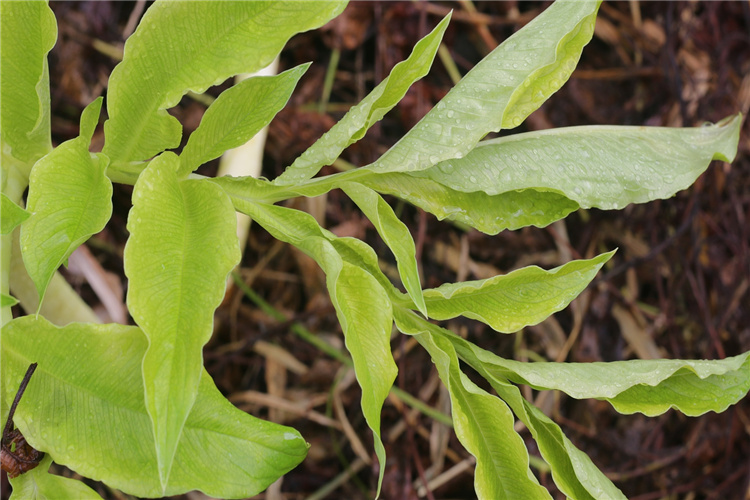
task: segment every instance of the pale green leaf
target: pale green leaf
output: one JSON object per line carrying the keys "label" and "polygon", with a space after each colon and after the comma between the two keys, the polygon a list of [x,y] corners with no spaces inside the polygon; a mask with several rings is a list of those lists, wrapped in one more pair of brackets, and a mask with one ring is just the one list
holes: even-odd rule
{"label": "pale green leaf", "polygon": [[[325,272],[327,287],[345,337],[346,346],[351,354],[357,379],[362,389],[362,410],[368,425],[373,431],[375,450],[381,465],[377,491],[380,491],[385,468],[385,452],[380,433],[380,415],[383,404],[395,380],[397,369],[390,348],[390,337],[392,322],[392,308],[388,292],[368,270],[371,265],[372,256],[361,247],[369,248],[363,243],[351,238],[339,238],[319,226],[311,215],[293,209],[272,205],[248,202],[240,204],[239,209],[251,217],[277,239],[292,244],[315,260]],[[370,261],[369,265],[358,265],[360,260]],[[341,243],[349,240],[351,245]],[[348,262],[353,257],[355,264]]]}
{"label": "pale green leaf", "polygon": [[395,310],[396,324],[402,332],[415,336],[422,346],[429,352],[441,378],[450,393],[454,426],[457,436],[463,445],[477,460],[474,486],[479,499],[516,499],[551,498],[548,492],[538,482],[529,469],[529,456],[522,439],[514,430],[514,418],[508,406],[500,399],[487,393],[472,382],[460,370],[457,355],[451,343],[440,336],[432,334],[433,325],[409,312]]}
{"label": "pale green leaf", "polygon": [[0,307],[10,307],[15,305],[19,302],[18,301],[15,297],[5,294],[0,294]]}
{"label": "pale green leaf", "polygon": [[489,132],[515,127],[566,82],[576,65],[582,50],[592,37],[599,1],[558,0],[520,30],[506,40],[479,63],[412,129],[395,145],[368,168],[381,172],[412,171],[424,170],[443,161],[464,156]]}
{"label": "pale green leaf", "polygon": [[[368,271],[388,293],[390,297],[404,300],[403,294],[398,291],[378,267],[378,256],[370,246],[355,238],[340,238],[320,227],[311,215],[297,210],[270,205],[261,201],[267,188],[273,193],[287,188],[274,186],[267,181],[246,177],[239,178],[222,177],[209,180],[220,185],[231,198],[236,210],[258,220],[262,220],[261,225],[277,239],[294,245],[315,259],[319,258],[306,251],[303,239],[320,237],[326,239],[333,245],[335,253],[344,261]],[[259,195],[257,199],[252,195]]]}
{"label": "pale green leaf", "polygon": [[593,398],[609,401],[619,412],[628,414],[639,412],[649,416],[660,415],[672,407],[689,416],[699,416],[709,411],[722,412],[746,396],[750,388],[750,352],[719,360],[633,360],[604,363],[600,362],[584,363],[523,363],[498,357],[485,351],[477,352],[477,357],[484,365],[488,372],[497,374],[514,382],[528,385],[541,390],[553,389],[562,391],[576,399]]}
{"label": "pale green leaf", "polygon": [[450,342],[460,358],[471,366],[487,380],[518,417],[527,427],[536,441],[543,458],[550,466],[553,479],[562,492],[568,497],[579,500],[618,499],[626,498],[593,463],[587,455],[575,447],[556,424],[521,396],[519,389],[511,384],[499,374],[487,370],[488,366],[479,359],[483,350],[449,331],[428,323],[414,314],[396,311],[398,322],[406,325],[407,333],[426,331],[434,338]]}
{"label": "pale green leaf", "polygon": [[713,160],[732,161],[736,153],[742,116],[736,115],[717,123],[695,128],[632,127],[626,126],[590,126],[563,128],[525,133],[482,142],[464,158],[446,161],[436,167],[413,175],[428,178],[462,192],[483,192],[490,195],[531,188],[540,191],[539,196],[564,196],[585,208],[619,209],[630,203],[641,203],[674,195],[678,191],[689,187]]}
{"label": "pale green leaf", "polygon": [[405,288],[414,302],[418,310],[426,316],[427,310],[422,292],[416,258],[416,251],[414,241],[406,225],[399,219],[385,200],[374,191],[361,184],[355,183],[343,183],[340,187],[357,205],[372,223],[379,234],[396,258],[398,271]]}
{"label": "pale green leaf", "polygon": [[54,15],[46,2],[0,2],[0,57],[2,61],[2,70],[0,74],[0,98],[2,105],[0,112],[0,131],[4,156],[8,147],[10,155],[30,165],[51,150],[50,125],[50,99],[47,55],[54,45],[57,37],[57,27]]}
{"label": "pale green leaf", "polygon": [[206,111],[199,126],[191,135],[180,157],[180,168],[177,176],[186,175],[201,165],[220,156],[226,151],[244,144],[271,121],[276,114],[285,106],[300,77],[305,73],[310,64],[304,64],[275,76],[258,76],[246,79],[221,94]]}
{"label": "pale green leaf", "polygon": [[107,108],[110,119],[105,124],[106,141],[104,151],[116,163],[145,160],[168,148],[175,148],[180,144],[181,126],[166,110],[176,105],[188,90],[200,93],[236,74],[254,72],[268,65],[277,55],[292,35],[320,26],[342,11],[346,2],[284,2],[272,1],[235,2],[157,2],[146,11],[137,30],[126,42],[123,60],[114,70],[109,81]]}
{"label": "pale green leaf", "polygon": [[298,158],[273,183],[280,185],[295,184],[315,176],[322,166],[333,163],[345,148],[362,138],[370,127],[377,122],[402,99],[412,84],[426,75],[430,68],[450,19],[450,13],[430,33],[417,43],[407,59],[395,65],[390,74],[367,96],[358,104],[352,107],[343,118]]}
{"label": "pale green leaf", "polygon": [[250,177],[223,177],[211,180],[223,187],[232,198],[244,202],[257,202],[270,203],[297,196],[317,196],[348,183],[359,183],[381,193],[399,197],[433,214],[440,220],[447,219],[465,223],[488,234],[495,234],[506,229],[516,229],[530,225],[544,226],[562,218],[579,208],[578,204],[561,194],[533,190],[511,191],[492,196],[479,192],[467,193],[458,191],[427,178],[418,177],[405,173],[393,173],[379,174],[366,169],[358,169],[314,179],[298,186],[279,186],[264,180]]}
{"label": "pale green leaf", "polygon": [[81,135],[60,145],[35,164],[31,172],[27,208],[32,215],[21,227],[21,248],[26,269],[34,282],[41,302],[48,284],[58,267],[66,262],[71,253],[92,235],[102,230],[111,216],[112,208],[112,184],[105,174],[109,159],[101,154],[90,154],[88,149],[99,115],[103,98],[98,98],[85,108],[81,117]]}
{"label": "pale green leaf", "polygon": [[47,472],[53,460],[47,454],[37,467],[10,480],[13,490],[9,500],[79,500],[102,499],[95,491],[80,481],[52,474]]}
{"label": "pale green leaf", "polygon": [[125,272],[129,280],[127,303],[133,317],[149,339],[149,347],[143,360],[146,406],[153,423],[160,476],[164,485],[168,483],[170,469],[183,426],[196,398],[202,367],[202,348],[213,332],[213,314],[224,296],[227,275],[240,260],[235,212],[229,199],[219,187],[209,182],[191,179],[178,181],[176,171],[180,160],[172,153],[165,153],[151,162],[141,175],[134,188],[133,205],[126,226],[131,235],[124,250]]}
{"label": "pale green leaf", "polygon": [[498,332],[509,333],[517,331],[526,326],[539,323],[552,314],[561,310],[583,291],[603,265],[610,259],[614,252],[609,252],[588,260],[576,260],[551,270],[547,271],[535,266],[530,266],[488,279],[455,283],[447,283],[435,289],[423,290],[429,317],[442,320],[463,316],[484,322]]}
{"label": "pale green leaf", "polygon": [[329,292],[344,333],[346,346],[352,357],[357,380],[362,390],[361,407],[368,425],[373,433],[375,451],[380,464],[380,470],[376,495],[378,497],[383,480],[386,462],[385,449],[382,442],[380,428],[382,407],[397,375],[397,368],[390,349],[390,335],[393,322],[391,304],[386,293],[373,276],[363,269],[344,262],[341,270],[335,280],[327,279]]}
{"label": "pale green leaf", "polygon": [[10,403],[26,369],[32,361],[39,364],[16,413],[15,422],[32,446],[49,454],[54,460],[89,478],[103,481],[110,486],[139,497],[172,496],[198,489],[215,498],[247,498],[259,493],[280,476],[295,467],[305,456],[308,445],[294,429],[258,419],[235,408],[222,396],[207,373],[203,369],[195,404],[188,417],[178,446],[168,484],[163,488],[160,481],[151,422],[146,409],[140,365],[148,345],[147,339],[137,327],[75,323],[60,329],[43,319],[27,316],[13,321],[3,328],[2,358],[3,400]]}
{"label": "pale green leaf", "polygon": [[[399,197],[434,215],[440,220],[447,219],[467,224],[487,234],[496,234],[506,229],[512,230],[531,225],[542,227],[562,218],[579,208],[578,204],[562,195],[554,192],[544,192],[528,189],[489,195],[481,191],[473,192],[463,192],[456,189],[450,184],[442,184],[427,177],[418,177],[409,173],[394,173],[363,176],[359,182],[381,193]],[[430,169],[424,174],[428,175],[435,169]]]}
{"label": "pale green leaf", "polygon": [[30,214],[25,210],[17,205],[8,197],[4,193],[0,195],[0,221],[0,234],[9,234],[16,227],[29,218]]}

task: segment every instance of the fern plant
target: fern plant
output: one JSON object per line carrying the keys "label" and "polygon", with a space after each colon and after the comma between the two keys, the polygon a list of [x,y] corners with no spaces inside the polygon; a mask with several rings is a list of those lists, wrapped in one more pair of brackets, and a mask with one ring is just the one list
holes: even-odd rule
{"label": "fern plant", "polygon": [[[376,497],[383,479],[385,452],[380,433],[380,412],[397,374],[389,340],[393,326],[426,348],[449,392],[456,435],[476,460],[475,487],[479,498],[550,498],[529,469],[529,454],[513,423],[517,418],[530,430],[559,490],[571,498],[622,498],[622,494],[548,417],[522,397],[518,384],[563,391],[572,397],[604,399],[620,412],[657,415],[672,407],[690,416],[727,409],[750,390],[750,353],[715,361],[658,360],[605,363],[522,363],[500,357],[430,322],[463,316],[480,321],[502,334],[541,322],[580,294],[613,253],[571,262],[549,271],[530,266],[502,276],[423,289],[418,276],[414,240],[382,195],[397,196],[440,218],[461,222],[489,234],[531,225],[546,226],[580,208],[614,209],[670,196],[692,184],[714,159],[731,162],[738,146],[739,115],[700,128],[574,127],[482,140],[488,133],[516,127],[566,82],[592,35],[599,2],[559,0],[485,58],[412,129],[374,163],[334,175],[316,176],[400,101],[412,83],[427,74],[450,18],[445,17],[379,85],[276,179],[202,177],[194,170],[253,137],[283,108],[307,64],[271,77],[253,77],[225,91],[212,103],[178,155],[182,126],[168,111],[189,91],[200,93],[234,75],[266,67],[293,34],[320,26],[343,10],[345,2],[157,2],[148,9],[111,76],[106,99],[105,144],[102,152],[88,152],[104,100],[96,99],[82,112],[79,136],[52,149],[50,137],[49,82],[46,58],[56,39],[56,19],[45,2],[2,2],[2,13],[2,413],[4,417],[29,364],[39,363],[12,421],[30,446],[47,454],[38,466],[11,480],[14,498],[97,497],[85,484],[48,473],[52,461],[132,495],[155,497],[200,490],[213,497],[238,498],[254,495],[304,459],[308,445],[296,430],[252,417],[234,408],[219,392],[203,367],[202,348],[212,334],[214,311],[223,298],[228,273],[240,260],[235,211],[249,215],[274,237],[301,250],[321,265],[362,392],[361,406],[381,465]],[[66,324],[70,311],[55,312],[50,303],[73,309],[77,301],[55,273],[77,247],[103,228],[111,217],[112,181],[134,185],[124,258],[132,326],[81,321]],[[334,236],[306,213],[277,204],[291,198],[316,196],[340,188],[362,210],[396,258],[403,292],[383,274],[373,249],[358,239]],[[462,361],[487,380],[496,394],[481,389],[463,373]],[[16,296],[28,315],[11,319]]]}

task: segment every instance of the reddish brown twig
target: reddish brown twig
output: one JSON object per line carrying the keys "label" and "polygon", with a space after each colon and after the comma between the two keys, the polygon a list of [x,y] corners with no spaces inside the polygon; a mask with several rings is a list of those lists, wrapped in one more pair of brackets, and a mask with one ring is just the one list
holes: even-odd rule
{"label": "reddish brown twig", "polygon": [[37,450],[30,446],[26,441],[20,430],[14,428],[13,417],[22,396],[38,364],[33,362],[29,367],[20,385],[9,412],[2,436],[0,455],[0,462],[2,469],[7,472],[9,478],[14,478],[36,467],[44,457],[44,453]]}

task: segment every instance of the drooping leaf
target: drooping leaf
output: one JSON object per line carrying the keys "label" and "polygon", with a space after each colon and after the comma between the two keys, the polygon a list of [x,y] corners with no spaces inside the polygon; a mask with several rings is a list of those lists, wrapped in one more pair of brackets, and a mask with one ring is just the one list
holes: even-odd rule
{"label": "drooping leaf", "polygon": [[656,416],[674,408],[689,416],[698,416],[710,411],[721,412],[747,395],[750,390],[750,352],[719,360],[634,360],[603,363],[523,363],[498,357],[488,352],[476,350],[476,355],[489,373],[496,373],[514,382],[529,385],[539,390],[553,389],[562,391],[576,399],[593,398],[609,401],[617,411],[627,414],[639,412],[649,416]]}
{"label": "drooping leaf", "polygon": [[352,107],[343,118],[298,158],[292,164],[284,173],[274,180],[274,184],[281,185],[297,184],[316,175],[321,167],[332,163],[346,147],[361,139],[369,128],[378,121],[403,98],[410,86],[428,73],[450,19],[450,13],[430,33],[417,43],[407,59],[395,65],[390,74],[367,96],[358,104]]}
{"label": "drooping leaf", "polygon": [[542,13],[505,41],[479,63],[411,130],[395,145],[368,168],[381,172],[421,171],[446,160],[463,157],[489,132],[517,126],[566,82],[576,65],[582,50],[592,36],[599,1],[564,0],[555,2]]}
{"label": "drooping leaf", "polygon": [[498,332],[509,333],[517,331],[526,326],[539,323],[555,312],[562,310],[583,291],[599,270],[611,257],[614,252],[609,252],[588,260],[576,260],[548,271],[532,265],[506,274],[482,280],[445,284],[435,289],[423,290],[429,317],[440,320],[450,319],[459,316],[464,316],[484,322]]}
{"label": "drooping leaf", "polygon": [[622,126],[589,126],[562,128],[525,133],[482,142],[464,158],[446,161],[434,168],[413,174],[467,193],[479,192],[494,195],[516,190],[535,189],[543,196],[564,196],[585,208],[619,209],[630,203],[641,203],[660,198],[667,198],[691,185],[713,160],[732,161],[736,153],[742,117],[735,115],[718,123],[695,128],[634,127]]}
{"label": "drooping leaf", "polygon": [[[357,244],[366,245],[352,238],[339,238],[319,226],[313,217],[309,214],[288,208],[258,203],[244,203],[238,207],[277,239],[294,245],[315,260],[325,272],[327,287],[345,337],[345,343],[352,357],[356,376],[362,390],[361,406],[366,420],[373,433],[375,450],[381,466],[377,490],[379,494],[384,474],[385,452],[380,433],[380,415],[383,404],[394,382],[397,372],[390,347],[390,337],[392,322],[391,302],[387,291],[365,266],[354,265],[343,258],[338,250],[345,249],[347,253],[357,253],[362,251]],[[356,244],[344,246],[339,243],[343,240],[350,240]],[[370,260],[369,254],[359,256],[364,260]]]}
{"label": "drooping leaf", "polygon": [[427,316],[427,310],[421,287],[416,258],[416,251],[414,241],[407,227],[396,215],[383,198],[374,191],[361,184],[355,183],[345,183],[340,186],[345,192],[357,205],[374,226],[396,258],[398,271],[404,285],[419,311]]}
{"label": "drooping leaf", "polygon": [[160,481],[151,422],[146,409],[140,364],[149,343],[138,327],[118,325],[97,325],[78,323],[59,328],[42,319],[27,316],[13,321],[3,328],[2,375],[5,387],[4,400],[10,402],[26,369],[31,362],[38,362],[38,367],[16,412],[15,423],[32,446],[49,454],[55,462],[65,465],[83,475],[140,497],[172,496],[198,489],[215,498],[245,498],[257,494],[303,459],[307,450],[306,442],[294,429],[258,419],[235,408],[222,396],[207,373],[202,371],[196,402],[188,417],[179,442],[168,484],[163,488]]}
{"label": "drooping leaf", "polygon": [[17,205],[8,197],[4,194],[0,194],[0,234],[8,234],[16,227],[29,218],[30,214],[25,210]]}
{"label": "drooping leaf", "polygon": [[102,230],[111,216],[112,208],[112,184],[105,174],[109,159],[101,154],[91,154],[88,150],[103,102],[101,96],[86,107],[81,116],[80,136],[65,142],[36,163],[31,171],[27,207],[30,217],[21,227],[21,248],[26,269],[36,285],[40,302],[53,275],[59,266],[66,262],[71,253],[92,235]]}
{"label": "drooping leaf", "polygon": [[241,259],[236,234],[236,217],[231,202],[221,189],[213,183],[191,179],[177,181],[178,158],[173,153],[165,153],[151,162],[141,175],[133,190],[133,205],[126,224],[131,235],[124,250],[125,272],[129,280],[127,302],[130,312],[149,340],[149,346],[143,361],[143,373],[147,408],[153,423],[160,477],[164,486],[168,483],[170,469],[183,426],[196,398],[202,370],[202,348],[213,332],[213,314],[223,298],[228,274]]}
{"label": "drooping leaf", "polygon": [[52,474],[48,470],[53,460],[47,454],[37,467],[9,481],[13,489],[10,499],[61,500],[89,500],[93,499],[100,500],[101,498],[96,492],[82,482],[77,480]]}
{"label": "drooping leaf", "polygon": [[522,439],[515,431],[513,415],[507,405],[500,399],[487,393],[476,385],[460,371],[458,357],[450,342],[431,333],[432,325],[408,312],[395,310],[396,325],[402,332],[414,336],[429,353],[438,370],[441,379],[448,389],[450,394],[454,426],[457,436],[463,445],[477,460],[474,486],[478,498],[497,499],[516,499],[551,498],[548,492],[538,482],[529,469],[529,456]]}
{"label": "drooping leaf", "polygon": [[530,225],[545,226],[564,217],[579,208],[578,204],[561,194],[534,190],[512,191],[490,196],[482,192],[467,193],[456,190],[425,177],[417,177],[407,173],[391,173],[381,174],[365,169],[356,169],[311,180],[297,186],[279,186],[264,180],[250,177],[223,177],[211,180],[223,187],[232,198],[249,202],[272,203],[295,196],[317,196],[348,183],[359,183],[382,194],[392,195],[405,200],[436,216],[440,220],[447,219],[465,223],[487,234],[496,234],[505,229],[516,229]]}
{"label": "drooping leaf", "polygon": [[137,30],[126,42],[123,60],[114,70],[109,81],[107,108],[110,119],[105,124],[106,141],[104,151],[116,163],[145,160],[166,149],[179,146],[182,126],[165,110],[176,105],[188,90],[200,93],[236,74],[254,72],[268,65],[292,35],[320,26],[342,11],[346,2],[283,2],[274,0],[246,2],[157,2],[146,11]]}
{"label": "drooping leaf", "polygon": [[380,427],[382,407],[397,375],[397,368],[390,349],[390,335],[393,322],[392,317],[391,304],[385,291],[373,276],[363,269],[345,262],[334,283],[328,282],[328,288],[344,333],[346,346],[352,357],[357,380],[362,390],[361,407],[368,425],[373,432],[374,448],[380,464],[380,470],[375,498],[379,496],[384,476],[386,460],[385,450],[381,437]]}
{"label": "drooping leaf", "polygon": [[487,234],[496,234],[506,229],[513,230],[531,225],[542,227],[562,218],[579,208],[578,204],[558,193],[533,190],[508,191],[490,196],[482,192],[465,193],[455,189],[449,184],[442,184],[426,177],[417,177],[407,173],[388,173],[361,177],[360,182],[381,193],[397,196],[431,213],[441,220],[447,219],[467,224]]}
{"label": "drooping leaf", "polygon": [[516,415],[527,427],[536,441],[543,458],[550,466],[553,479],[562,492],[569,498],[594,500],[603,498],[612,499],[625,499],[624,495],[612,483],[593,463],[589,457],[574,446],[558,426],[524,398],[517,387],[511,384],[498,373],[488,371],[486,365],[478,359],[478,353],[484,351],[473,344],[449,331],[433,325],[412,313],[396,310],[397,324],[404,327],[405,333],[428,332],[433,341],[438,338],[451,344],[460,358],[480,373],[492,386],[497,392],[501,399],[507,403]]}
{"label": "drooping leaf", "polygon": [[201,165],[220,156],[226,151],[244,144],[271,121],[287,102],[299,79],[309,67],[309,62],[275,76],[258,76],[246,79],[221,94],[206,111],[199,126],[191,135],[180,157],[179,177],[185,176]]}
{"label": "drooping leaf", "polygon": [[2,70],[0,74],[0,98],[2,102],[0,113],[0,129],[3,157],[7,146],[9,154],[29,166],[51,150],[50,125],[50,99],[47,55],[54,45],[57,37],[57,27],[54,15],[46,2],[1,2],[0,7],[0,57],[2,61]]}

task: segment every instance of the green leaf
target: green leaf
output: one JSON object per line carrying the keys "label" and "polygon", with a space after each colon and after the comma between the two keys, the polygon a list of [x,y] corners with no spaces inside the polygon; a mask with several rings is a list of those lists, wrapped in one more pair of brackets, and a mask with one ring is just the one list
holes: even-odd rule
{"label": "green leaf", "polygon": [[19,302],[18,301],[15,297],[8,295],[4,294],[0,294],[0,307],[10,307],[15,305]]}
{"label": "green leaf", "polygon": [[489,132],[517,126],[566,82],[576,65],[582,49],[592,37],[599,1],[558,0],[494,50],[471,70],[419,123],[379,159],[368,167],[378,172],[417,171],[426,169],[442,161],[464,156]]}
{"label": "green leaf", "polygon": [[358,104],[352,107],[343,118],[298,158],[292,164],[284,173],[274,180],[274,184],[281,185],[297,184],[302,181],[314,177],[323,166],[333,163],[345,148],[362,138],[370,127],[377,122],[402,99],[411,85],[426,75],[430,68],[450,19],[450,13],[430,33],[417,43],[407,59],[395,65],[390,74],[366,97]]}
{"label": "green leaf", "polygon": [[123,60],[114,70],[109,81],[107,108],[110,119],[105,124],[106,143],[103,151],[116,163],[145,160],[168,148],[176,147],[180,144],[181,126],[166,110],[176,105],[188,90],[200,93],[236,74],[254,72],[268,65],[277,55],[291,36],[297,33],[319,27],[343,10],[346,2],[281,2],[276,0],[260,2],[157,2],[146,11],[137,30],[126,42]]}
{"label": "green leaf", "polygon": [[172,462],[184,423],[195,401],[202,370],[202,348],[213,332],[213,314],[224,296],[227,275],[241,259],[236,234],[236,216],[230,200],[218,186],[202,180],[178,181],[176,173],[180,161],[173,153],[165,153],[151,162],[141,175],[134,188],[133,205],[126,226],[131,235],[124,250],[125,272],[129,280],[127,303],[132,316],[148,338],[149,346],[143,361],[143,373],[147,408],[153,423],[160,476],[163,486],[167,485]]}
{"label": "green leaf", "polygon": [[2,102],[0,113],[0,126],[3,156],[7,147],[11,156],[29,165],[51,150],[50,125],[50,99],[47,55],[54,45],[57,37],[57,26],[53,12],[45,2],[30,2],[0,2],[0,57],[2,61],[2,71],[0,75],[0,98]]}
{"label": "green leaf", "polygon": [[230,196],[239,203],[250,202],[272,203],[295,196],[317,196],[349,183],[359,183],[382,194],[392,195],[405,200],[433,214],[439,219],[448,219],[467,224],[488,234],[495,234],[506,229],[516,229],[530,225],[544,226],[562,218],[579,208],[578,204],[560,194],[533,190],[513,191],[491,196],[482,192],[464,193],[426,178],[418,177],[405,173],[393,173],[379,174],[363,168],[314,179],[298,186],[279,186],[264,180],[250,177],[222,177],[211,180],[223,187]]}
{"label": "green leaf", "polygon": [[737,150],[741,120],[739,114],[716,123],[694,128],[632,127],[624,126],[588,126],[554,129],[525,133],[482,142],[464,158],[447,161],[426,171],[413,174],[467,193],[482,192],[491,195],[531,188],[540,191],[539,196],[564,196],[585,208],[619,209],[630,203],[641,203],[660,198],[667,198],[690,186],[714,159],[732,162]]}
{"label": "green leaf", "polygon": [[101,111],[102,100],[101,96],[86,107],[81,116],[81,127],[79,137],[65,142],[36,163],[31,172],[27,208],[32,215],[21,227],[21,248],[26,269],[34,282],[41,302],[48,284],[58,267],[66,262],[71,253],[92,235],[102,230],[111,216],[112,208],[112,184],[104,173],[108,165],[108,158],[101,154],[90,154],[88,148]]}
{"label": "green leaf", "polygon": [[614,255],[612,251],[588,260],[575,260],[549,271],[544,270],[536,266],[525,267],[506,274],[482,280],[443,284],[440,288],[423,290],[429,317],[439,320],[443,320],[463,316],[484,322],[498,332],[509,333],[517,331],[526,326],[539,323],[552,314],[561,310],[583,291],[599,270]]}
{"label": "green leaf", "polygon": [[750,352],[719,360],[634,360],[603,363],[523,363],[497,357],[485,351],[477,352],[477,357],[484,365],[488,372],[497,374],[514,382],[529,385],[538,390],[554,389],[562,391],[576,399],[593,398],[609,401],[617,411],[627,414],[639,412],[649,416],[660,415],[672,407],[689,416],[699,416],[709,411],[722,412],[748,394],[750,386]]}
{"label": "green leaf", "polygon": [[31,214],[16,204],[8,197],[4,194],[0,194],[0,217],[1,221],[0,226],[0,234],[8,234],[13,231],[13,229],[29,218]]}
{"label": "green leaf", "polygon": [[[365,244],[350,238],[339,238],[319,226],[312,216],[300,211],[279,206],[256,203],[243,203],[240,208],[277,239],[292,244],[315,260],[326,274],[327,287],[345,337],[346,346],[352,356],[356,377],[362,389],[362,410],[368,425],[373,431],[375,450],[381,465],[377,491],[379,495],[385,469],[385,452],[380,433],[380,415],[383,404],[397,375],[397,369],[390,347],[390,336],[392,324],[392,308],[387,289],[363,266],[348,262],[341,255],[362,253],[358,258],[369,261],[372,257],[361,249]],[[351,241],[352,245],[340,244],[345,240]]]}
{"label": "green leaf", "polygon": [[450,393],[454,426],[457,436],[463,445],[477,460],[475,476],[475,490],[478,498],[497,499],[514,499],[551,498],[548,492],[538,482],[529,469],[529,456],[522,439],[515,431],[513,415],[507,405],[500,399],[487,393],[472,382],[460,371],[457,355],[449,341],[430,332],[435,326],[409,312],[395,310],[396,326],[405,334],[413,335],[430,354],[440,376]]}
{"label": "green leaf", "polygon": [[[410,173],[388,173],[361,177],[359,182],[381,193],[399,197],[431,213],[441,220],[446,219],[467,224],[487,234],[496,234],[506,229],[513,230],[531,225],[543,227],[566,216],[579,208],[578,204],[562,195],[552,192],[541,192],[529,189],[489,195],[480,191],[467,193],[457,190],[450,184],[442,184],[427,177],[418,177]],[[440,168],[446,164],[441,162]]]}
{"label": "green leaf", "polygon": [[13,489],[10,499],[68,500],[102,499],[95,491],[80,481],[52,474],[47,472],[53,460],[47,454],[37,467],[9,481]]}
{"label": "green leaf", "polygon": [[556,424],[530,403],[524,399],[519,390],[495,371],[490,371],[480,358],[484,350],[446,330],[431,324],[411,313],[396,310],[397,324],[405,324],[405,333],[422,332],[429,332],[433,340],[438,338],[450,342],[460,358],[481,374],[492,386],[518,417],[527,427],[536,441],[543,458],[550,466],[553,479],[562,492],[569,498],[594,500],[603,498],[612,499],[625,499],[624,495],[612,483],[593,463],[587,455],[575,447]]}
{"label": "green leaf", "polygon": [[391,305],[387,294],[374,277],[365,270],[344,262],[336,279],[327,279],[329,292],[344,333],[346,346],[352,357],[357,380],[362,390],[361,407],[368,425],[373,433],[375,451],[380,464],[380,470],[377,489],[375,497],[379,496],[384,476],[386,461],[385,449],[381,438],[380,427],[382,407],[397,375],[397,368],[390,349],[390,335],[393,323]]}
{"label": "green leaf", "polygon": [[358,206],[373,224],[381,237],[394,254],[397,261],[397,267],[404,286],[420,312],[427,316],[427,309],[421,287],[416,258],[416,251],[414,242],[407,226],[399,219],[385,200],[374,191],[361,184],[353,183],[344,183],[340,186],[345,192]]}
{"label": "green leaf", "polygon": [[191,135],[180,157],[179,178],[186,175],[201,165],[220,156],[226,151],[244,144],[271,121],[276,114],[285,106],[299,79],[309,67],[309,62],[275,76],[258,76],[244,80],[221,94],[206,111],[199,126]]}
{"label": "green leaf", "polygon": [[2,357],[2,377],[5,386],[4,401],[10,402],[26,369],[31,362],[38,362],[38,367],[17,410],[14,421],[32,446],[49,454],[55,462],[65,465],[78,473],[139,497],[172,496],[198,489],[215,498],[247,498],[259,493],[280,476],[295,467],[305,456],[308,445],[294,429],[258,419],[235,408],[222,396],[205,370],[202,374],[195,404],[188,417],[178,446],[168,484],[163,488],[160,481],[151,422],[146,409],[140,363],[147,348],[147,339],[137,327],[118,325],[97,325],[78,323],[59,328],[42,319],[27,316],[13,321],[3,328]]}

